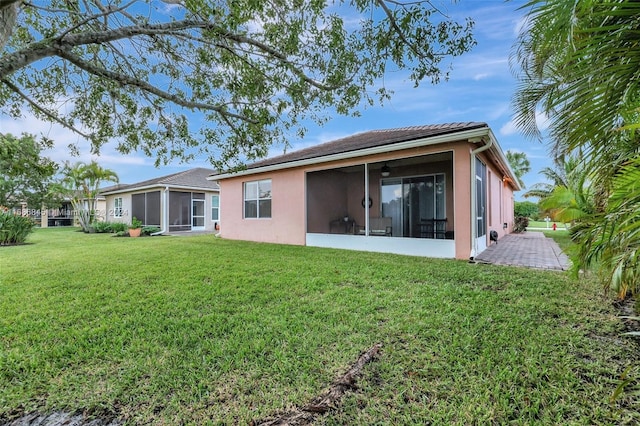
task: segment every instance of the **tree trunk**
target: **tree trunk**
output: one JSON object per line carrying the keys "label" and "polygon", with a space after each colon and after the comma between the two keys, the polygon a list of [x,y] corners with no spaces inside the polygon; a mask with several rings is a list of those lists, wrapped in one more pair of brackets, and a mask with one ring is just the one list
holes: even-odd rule
{"label": "tree trunk", "polygon": [[4,0],[0,2],[0,52],[3,52],[6,44],[15,26],[18,12],[21,0]]}

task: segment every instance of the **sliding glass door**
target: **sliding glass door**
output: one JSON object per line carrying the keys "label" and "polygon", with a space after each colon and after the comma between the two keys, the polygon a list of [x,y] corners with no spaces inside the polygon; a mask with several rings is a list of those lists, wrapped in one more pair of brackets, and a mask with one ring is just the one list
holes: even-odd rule
{"label": "sliding glass door", "polygon": [[403,208],[402,179],[398,178],[396,179],[386,179],[382,181],[381,188],[381,195],[382,217],[392,217],[392,236],[399,237],[403,236],[403,216],[402,212]]}
{"label": "sliding glass door", "polygon": [[392,217],[393,236],[415,238],[445,238],[446,218],[445,206],[446,202],[445,187],[445,174],[435,174],[431,175],[405,178],[386,179],[382,180],[381,187],[382,213],[383,217]]}

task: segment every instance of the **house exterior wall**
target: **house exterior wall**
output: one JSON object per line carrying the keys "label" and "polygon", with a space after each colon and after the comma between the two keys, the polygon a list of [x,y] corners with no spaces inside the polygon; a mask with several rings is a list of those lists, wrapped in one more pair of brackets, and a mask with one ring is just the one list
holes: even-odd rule
{"label": "house exterior wall", "polygon": [[[453,163],[429,163],[429,173],[445,172],[447,193],[454,195],[447,197],[446,204],[447,216],[453,218],[447,225],[447,229],[455,231],[455,259],[468,259],[473,248],[471,197],[471,153],[478,145],[463,141],[368,156],[335,161],[290,169],[228,177],[220,181],[222,238],[301,245],[306,245],[306,233],[329,233],[329,222],[316,219],[307,224],[308,211],[322,211],[316,218],[341,217],[347,214],[359,224],[364,225],[364,210],[361,203],[364,192],[364,176],[358,179],[346,179],[345,174],[334,169],[358,166],[353,173],[364,173],[364,163],[376,163],[443,152],[453,152]],[[488,167],[487,186],[487,232],[494,228],[501,236],[511,231],[513,222],[513,192],[510,186],[502,183],[502,175],[490,159],[479,154]],[[272,217],[268,219],[243,219],[244,183],[271,178],[272,184]],[[370,212],[371,217],[378,217],[380,209],[380,172],[371,170],[369,177],[370,196],[373,202]],[[413,173],[409,168],[403,170],[403,174],[423,175],[425,168],[418,165]],[[506,230],[502,226],[504,222],[510,224]]]}
{"label": "house exterior wall", "polygon": [[[131,217],[132,208],[131,193],[121,193],[123,194],[105,195],[105,205],[106,221],[114,223],[122,223],[131,224],[132,216]],[[115,198],[122,198],[122,217],[115,217]]]}
{"label": "house exterior wall", "polygon": [[[306,243],[306,208],[313,209],[320,208],[329,211],[326,217],[339,217],[348,213],[359,224],[364,224],[364,210],[361,203],[364,192],[364,178],[344,180],[337,172],[329,170],[342,167],[361,166],[365,158],[356,158],[291,169],[226,178],[220,181],[222,237],[232,239],[302,245]],[[367,157],[366,162],[373,163],[443,152],[453,152],[454,163],[452,169],[446,176],[447,192],[452,191],[454,197],[448,197],[446,206],[447,212],[453,212],[453,223],[447,224],[448,228],[455,229],[456,251],[456,258],[468,258],[471,246],[468,241],[471,237],[470,195],[470,167],[469,154],[474,145],[462,142],[445,145],[417,148],[385,154],[374,155]],[[243,219],[243,187],[244,183],[264,179],[272,179],[272,219]],[[369,179],[370,193],[373,203],[370,215],[374,217],[379,215],[380,177],[379,172],[371,171]],[[312,191],[323,184],[314,178],[309,180],[309,194],[315,194],[314,198],[306,199],[306,178],[310,172],[321,172],[328,180],[327,191]],[[333,196],[342,197],[347,194],[347,212],[340,210],[332,211],[331,200]],[[328,223],[308,223],[310,232],[328,232]],[[434,168],[430,172],[446,172],[448,165],[433,163]],[[339,191],[341,179],[346,188],[344,192]],[[419,175],[425,171],[416,169],[414,174]]]}
{"label": "house exterior wall", "polygon": [[[481,160],[487,164],[487,227],[487,239],[491,230],[498,232],[499,239],[513,231],[514,217],[514,192],[509,183],[503,180],[503,175],[496,167],[495,163],[491,161],[488,157],[481,155]],[[504,223],[508,225],[504,229]]]}
{"label": "house exterior wall", "polygon": [[502,228],[502,197],[500,193],[502,189],[502,179],[489,165],[487,172],[488,177],[487,181],[488,183],[487,188],[488,194],[487,198],[488,202],[487,211],[488,209],[488,215],[487,219],[488,231],[497,231],[500,237],[505,234]]}
{"label": "house exterior wall", "polygon": [[[300,245],[305,245],[306,224],[305,213],[305,176],[304,169],[285,170],[226,179],[220,182],[221,204],[221,226],[220,233],[222,237],[232,239]],[[243,212],[244,200],[244,182],[271,179],[272,185],[271,207],[272,211],[271,218],[244,218]]]}
{"label": "house exterior wall", "polygon": [[475,147],[475,145],[464,142],[453,144],[454,151],[453,172],[453,197],[455,241],[455,259],[468,259],[472,248],[471,239],[472,238],[471,231],[472,222],[471,211],[471,152]]}
{"label": "house exterior wall", "polygon": [[106,205],[106,200],[103,198],[101,198],[96,200],[96,220],[99,221],[103,222],[108,220]]}
{"label": "house exterior wall", "polygon": [[[160,227],[165,223],[165,191],[164,187],[158,187],[140,191],[135,191],[106,195],[105,202],[106,221],[111,222],[118,222],[131,224],[132,218],[132,194],[138,194],[160,191]],[[215,230],[215,222],[221,223],[220,217],[216,222],[212,218],[212,195],[218,195],[218,191],[187,190],[189,189],[175,189],[180,192],[193,192],[205,194],[205,231],[212,232]],[[115,198],[122,198],[122,208],[123,212],[122,217],[115,217]]]}
{"label": "house exterior wall", "polygon": [[503,182],[503,188],[501,193],[502,199],[502,222],[507,224],[507,228],[503,229],[504,233],[503,235],[513,232],[515,218],[514,207],[515,199],[515,195],[513,190],[507,182]]}

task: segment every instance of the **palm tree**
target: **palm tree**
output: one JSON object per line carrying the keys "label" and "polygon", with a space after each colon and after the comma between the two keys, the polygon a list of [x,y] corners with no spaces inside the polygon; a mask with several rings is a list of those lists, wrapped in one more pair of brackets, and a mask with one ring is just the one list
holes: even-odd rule
{"label": "palm tree", "polygon": [[602,277],[606,289],[612,289],[617,292],[619,298],[625,298],[629,292],[636,293],[640,288],[640,222],[639,218],[640,202],[640,155],[637,155],[626,163],[611,180],[611,193],[608,200],[606,211],[594,215],[589,220],[579,224],[574,233],[574,238],[580,242],[574,266],[577,270],[597,267]]}
{"label": "palm tree", "polygon": [[514,99],[516,122],[530,136],[541,137],[535,118],[541,112],[547,115],[550,125],[549,129],[556,152],[561,156],[580,148],[594,156],[610,144],[611,136],[627,126],[638,126],[637,115],[640,72],[640,34],[637,30],[637,20],[640,13],[640,3],[623,0],[610,1],[574,0],[551,2],[544,0],[531,0],[526,7],[530,9],[527,21],[520,35],[512,59],[513,65],[520,65],[522,71],[519,76],[520,84]]}
{"label": "palm tree", "polygon": [[509,164],[511,167],[518,181],[520,187],[524,189],[525,185],[522,179],[522,176],[530,171],[530,163],[525,153],[523,152],[518,152],[507,150],[505,154]]}
{"label": "palm tree", "polygon": [[73,164],[66,162],[62,172],[63,177],[60,183],[60,189],[66,196],[70,198],[73,208],[81,226],[84,231],[88,232],[90,225],[95,222],[97,209],[97,197],[101,182],[109,181],[117,183],[119,179],[116,173],[112,170],[104,168],[94,161],[90,162],[92,163],[87,164],[80,162]]}
{"label": "palm tree", "polygon": [[539,198],[539,205],[555,220],[567,223],[572,223],[585,218],[594,213],[594,196],[591,182],[589,178],[590,174],[584,164],[575,156],[556,159],[555,167],[546,167],[540,172],[549,182],[535,184],[532,188],[523,195],[527,198],[535,197]]}
{"label": "palm tree", "polygon": [[[565,205],[562,214],[574,215],[570,200],[585,214],[578,215],[574,238],[580,248],[580,254],[573,261],[578,268],[594,267],[598,259],[607,286],[619,289],[640,287],[638,280],[638,258],[640,251],[640,204],[630,183],[640,179],[640,139],[634,133],[640,126],[640,34],[637,30],[640,13],[640,2],[624,0],[599,1],[593,0],[574,0],[551,2],[544,0],[531,0],[526,5],[529,11],[527,21],[518,40],[512,63],[521,69],[519,76],[520,84],[514,98],[515,122],[526,134],[539,138],[543,137],[536,123],[536,116],[543,112],[548,118],[552,149],[558,159],[579,151],[582,175],[566,176],[565,185],[535,186],[528,194],[532,196],[541,196],[556,207]],[[619,290],[619,296],[624,297],[627,293]]]}
{"label": "palm tree", "polygon": [[555,159],[553,167],[545,167],[538,173],[544,176],[547,182],[537,183],[532,186],[531,189],[523,194],[523,198],[537,198],[542,201],[543,200],[551,195],[555,188],[560,187],[569,187],[570,185],[568,176],[573,174],[573,170],[577,168],[578,164],[577,158],[571,156],[566,159],[562,157]]}

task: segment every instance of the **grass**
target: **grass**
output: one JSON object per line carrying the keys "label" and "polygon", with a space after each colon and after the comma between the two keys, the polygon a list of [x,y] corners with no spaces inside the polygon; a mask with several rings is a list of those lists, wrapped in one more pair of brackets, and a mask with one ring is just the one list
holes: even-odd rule
{"label": "grass", "polygon": [[67,229],[36,230],[26,245],[0,249],[0,423],[32,411],[83,411],[91,416],[117,416],[131,424],[244,424],[300,406],[329,386],[365,350],[379,341],[384,345],[379,360],[366,366],[357,391],[349,394],[339,408],[319,418],[318,424],[634,424],[640,421],[637,396],[626,392],[612,404],[608,402],[628,364],[638,361],[637,345],[619,335],[623,328],[596,282],[576,282],[566,274],[435,259],[220,240],[209,236],[190,237],[116,238],[103,234],[83,234]]}
{"label": "grass", "polygon": [[552,221],[547,224],[545,221],[538,221],[530,220],[529,223],[528,228],[543,228],[551,230],[553,225],[553,223],[556,223],[558,232],[559,231],[566,231],[566,226],[569,224],[564,224],[559,222],[555,222]]}
{"label": "grass", "polygon": [[570,254],[573,250],[575,243],[572,242],[571,237],[569,231],[563,230],[555,230],[557,231],[549,230],[545,230],[541,232],[543,232],[546,237],[551,238],[556,242],[565,253]]}

